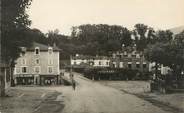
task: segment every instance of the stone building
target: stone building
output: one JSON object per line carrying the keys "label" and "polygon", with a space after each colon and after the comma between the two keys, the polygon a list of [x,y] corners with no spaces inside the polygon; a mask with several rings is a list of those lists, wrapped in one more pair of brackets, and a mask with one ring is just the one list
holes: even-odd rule
{"label": "stone building", "polygon": [[141,52],[137,51],[135,46],[133,47],[126,47],[122,46],[122,50],[120,51],[113,52],[112,54],[111,67],[116,68],[122,68],[127,69],[138,70],[142,72],[145,71],[149,71],[149,62],[145,60],[145,58],[143,54],[143,52]]}

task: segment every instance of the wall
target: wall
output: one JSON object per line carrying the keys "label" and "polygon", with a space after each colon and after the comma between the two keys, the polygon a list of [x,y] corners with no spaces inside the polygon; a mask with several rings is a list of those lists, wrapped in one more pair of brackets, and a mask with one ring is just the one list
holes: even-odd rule
{"label": "wall", "polygon": [[[48,51],[41,51],[39,55],[35,55],[34,51],[27,51],[24,56],[22,56],[16,60],[17,64],[15,65],[15,69],[14,74],[24,74],[21,71],[21,67],[26,66],[28,67],[27,72],[27,74],[37,74],[35,71],[35,66],[41,67],[40,68],[40,73],[38,74],[43,75],[46,75],[51,74],[58,75],[59,73],[60,68],[59,67],[59,52],[53,52],[53,54],[49,54]],[[53,67],[53,73],[48,73],[48,66]],[[22,59],[25,59],[26,60],[26,64],[22,64]],[[36,59],[39,59],[40,61],[40,63],[38,64],[36,64]],[[51,64],[49,64],[49,59],[53,60]],[[19,71],[19,72],[17,71],[18,69]]]}

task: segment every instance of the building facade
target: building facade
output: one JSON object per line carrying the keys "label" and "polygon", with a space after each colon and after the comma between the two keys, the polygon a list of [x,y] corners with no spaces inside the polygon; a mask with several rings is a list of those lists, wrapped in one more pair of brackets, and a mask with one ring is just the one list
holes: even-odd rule
{"label": "building facade", "polygon": [[74,55],[76,56],[72,56],[71,59],[71,65],[74,66],[82,66],[82,65],[94,67],[110,67],[110,58],[105,56],[92,56],[78,55]]}
{"label": "building facade", "polygon": [[145,60],[145,58],[143,54],[143,52],[136,51],[136,49],[135,49],[136,47],[122,47],[122,49],[123,50],[112,53],[111,67],[116,68],[121,68],[128,69],[137,70],[142,72],[145,71],[149,71],[149,62]]}
{"label": "building facade", "polygon": [[44,85],[59,84],[60,79],[59,54],[60,50],[55,46],[54,47],[41,44],[37,43],[34,42],[32,46],[33,47],[28,48],[22,47],[22,52],[20,56],[16,61],[16,63],[14,71],[14,81],[16,85]]}

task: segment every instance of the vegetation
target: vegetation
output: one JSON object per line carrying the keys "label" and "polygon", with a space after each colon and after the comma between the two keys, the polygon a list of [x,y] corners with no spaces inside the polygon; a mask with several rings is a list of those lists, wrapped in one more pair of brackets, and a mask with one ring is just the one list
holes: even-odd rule
{"label": "vegetation", "polygon": [[29,30],[28,26],[32,23],[31,22],[28,18],[29,17],[27,13],[26,15],[26,10],[29,6],[31,4],[31,0],[2,0],[2,22],[2,43],[2,59],[7,63],[12,65],[13,66],[16,58],[19,57],[19,53],[21,52],[19,47],[21,46],[25,46],[26,47],[31,45],[31,38],[28,38],[27,33]]}
{"label": "vegetation", "polygon": [[[25,46],[26,47],[31,46],[32,39],[28,36],[29,29],[28,27],[31,23],[31,21],[27,18],[29,17],[26,13],[26,9],[28,8],[31,3],[32,0],[1,0],[1,29],[1,57],[0,61],[10,66],[11,68],[14,67],[15,63],[14,61],[19,57],[19,53],[21,52],[20,48],[21,46]],[[1,75],[0,78],[0,96],[5,96],[5,82],[4,75]]]}

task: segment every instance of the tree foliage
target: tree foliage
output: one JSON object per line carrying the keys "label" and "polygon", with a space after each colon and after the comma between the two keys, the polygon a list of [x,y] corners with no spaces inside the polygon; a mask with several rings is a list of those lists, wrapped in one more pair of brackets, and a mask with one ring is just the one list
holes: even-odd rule
{"label": "tree foliage", "polygon": [[145,51],[144,50],[147,46],[149,43],[153,43],[153,41],[155,38],[155,32],[153,28],[146,26],[148,25],[141,24],[137,24],[133,27],[136,29],[133,30],[133,34],[135,39],[135,43],[137,46],[137,50],[141,51]]}
{"label": "tree foliage", "polygon": [[145,52],[146,59],[149,61],[154,62],[161,64],[162,64],[169,67],[175,71],[175,73],[181,73],[182,70],[184,70],[184,32],[180,32],[182,33],[176,35],[174,39],[173,38],[171,35],[172,33],[169,31],[163,32],[165,31],[162,31],[158,33],[159,35],[157,37],[158,40],[155,44],[149,45]]}
{"label": "tree foliage", "polygon": [[[121,26],[115,25],[100,24],[94,25],[96,24],[90,25],[92,24],[86,24],[84,25],[76,26],[72,28],[72,39],[75,44],[78,44],[86,48],[84,50],[80,51],[84,54],[92,54],[92,55],[96,54],[107,55],[109,51],[114,51],[119,50],[121,49],[121,45],[123,44],[126,46],[128,46],[132,44],[131,33],[127,28]],[[88,50],[92,50],[91,52]]]}
{"label": "tree foliage", "polygon": [[29,17],[27,13],[26,15],[26,10],[29,6],[31,4],[31,0],[2,0],[2,59],[8,63],[13,63],[13,62],[19,55],[20,51],[19,47],[22,46],[30,46],[32,40],[31,39],[27,37],[27,33],[29,30],[28,26],[32,23],[31,22],[28,18]]}

